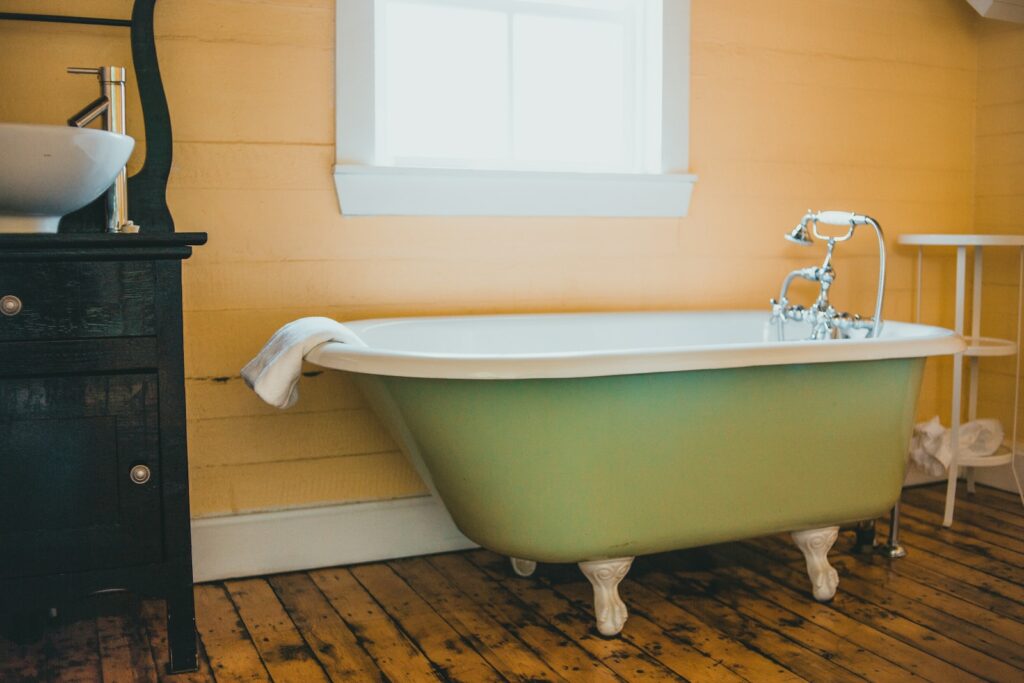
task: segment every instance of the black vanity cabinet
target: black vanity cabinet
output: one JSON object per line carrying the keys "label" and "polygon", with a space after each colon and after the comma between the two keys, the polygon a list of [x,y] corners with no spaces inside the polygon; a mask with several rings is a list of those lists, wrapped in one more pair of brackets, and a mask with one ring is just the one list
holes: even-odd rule
{"label": "black vanity cabinet", "polygon": [[0,612],[7,614],[54,607],[97,591],[122,589],[167,600],[171,671],[191,670],[196,664],[188,494],[181,314],[181,262],[207,237],[199,232],[125,235],[94,234],[26,235],[0,234]]}

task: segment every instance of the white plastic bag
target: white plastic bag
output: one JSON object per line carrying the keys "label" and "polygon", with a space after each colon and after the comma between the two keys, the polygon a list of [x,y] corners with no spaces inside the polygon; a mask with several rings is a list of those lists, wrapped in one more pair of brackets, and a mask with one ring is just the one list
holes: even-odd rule
{"label": "white plastic bag", "polygon": [[[943,426],[937,415],[929,421],[920,423],[915,426],[909,453],[911,460],[929,475],[936,476],[942,475],[948,470],[953,454],[951,446],[952,437],[951,430]],[[1004,439],[1004,432],[1001,422],[996,419],[980,419],[962,424],[959,431],[959,451],[963,456],[984,457],[993,454],[998,450]]]}

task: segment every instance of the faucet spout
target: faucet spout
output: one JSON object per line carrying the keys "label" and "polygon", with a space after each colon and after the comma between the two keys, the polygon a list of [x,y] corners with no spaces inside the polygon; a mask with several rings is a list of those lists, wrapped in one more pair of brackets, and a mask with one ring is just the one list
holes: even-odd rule
{"label": "faucet spout", "polygon": [[[101,67],[71,67],[67,69],[68,73],[74,74],[95,75],[100,83],[101,95],[67,120],[69,126],[83,128],[102,115],[104,129],[115,134],[125,134],[125,93],[126,71],[125,67],[109,66]],[[114,233],[138,232],[138,227],[128,219],[127,206],[127,178],[126,169],[122,168],[115,179],[114,183],[107,193],[107,231]]]}
{"label": "faucet spout", "polygon": [[104,115],[109,115],[110,104],[110,100],[106,95],[102,95],[68,119],[68,125],[72,127],[82,128],[88,125],[99,116]]}

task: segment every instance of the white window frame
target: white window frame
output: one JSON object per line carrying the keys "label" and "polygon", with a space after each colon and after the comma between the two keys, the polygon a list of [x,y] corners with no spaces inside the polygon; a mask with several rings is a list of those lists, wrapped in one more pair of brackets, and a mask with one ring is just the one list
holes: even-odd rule
{"label": "white window frame", "polygon": [[375,158],[374,0],[337,0],[336,27],[336,160],[334,178],[342,213],[347,216],[395,215],[679,217],[687,214],[696,176],[689,174],[690,0],[663,0],[662,130],[662,174],[464,170],[372,165]]}

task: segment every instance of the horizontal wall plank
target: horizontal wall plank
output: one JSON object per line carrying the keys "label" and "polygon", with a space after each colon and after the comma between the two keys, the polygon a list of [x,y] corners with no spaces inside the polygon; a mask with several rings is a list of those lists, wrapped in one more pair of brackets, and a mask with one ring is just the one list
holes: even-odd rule
{"label": "horizontal wall plank", "polygon": [[[943,66],[953,69],[972,68],[977,57],[973,30],[979,19],[965,3],[910,0],[893,3],[886,0],[845,0],[830,3],[827,13],[816,0],[782,0],[777,2],[752,4],[744,0],[717,0],[713,3],[693,2],[694,43],[711,42],[743,45],[770,49],[780,46],[797,46],[808,52],[809,60],[819,55],[843,54],[863,60],[917,63]],[[918,39],[911,41],[905,39],[912,35]]]}
{"label": "horizontal wall plank", "polygon": [[223,190],[259,190],[334,191],[333,175],[334,153],[333,142],[316,144],[240,142],[224,142],[216,144],[175,140],[174,149],[175,163],[169,180],[170,202],[174,197],[173,193],[186,189]]}
{"label": "horizontal wall plank", "polygon": [[[723,235],[735,234],[735,225],[751,224],[751,207],[757,206],[757,227],[731,243],[731,253],[764,257],[783,257],[809,254],[780,239],[814,202],[815,208],[836,207],[852,208],[875,215],[890,233],[953,230],[971,223],[972,180],[958,173],[914,183],[912,171],[906,181],[921,199],[892,197],[901,182],[902,171],[883,172],[881,180],[868,180],[876,169],[821,168],[805,173],[769,165],[757,172],[739,173],[732,167],[709,167],[699,183],[704,199],[694,202],[692,223],[668,219],[532,219],[527,223],[507,218],[464,217],[457,220],[440,218],[360,219],[340,217],[334,191],[223,190],[177,189],[170,194],[170,204],[180,225],[210,231],[210,242],[186,264],[186,269],[212,263],[337,261],[339,271],[378,265],[373,275],[384,276],[389,272],[388,260],[449,260],[470,269],[479,261],[504,261],[514,267],[540,261],[551,263],[554,271],[518,278],[531,286],[560,287],[567,276],[575,273],[575,264],[596,258],[636,265],[634,258],[686,258],[692,255],[717,257]],[[793,176],[800,182],[834,174],[838,178],[821,184],[830,185],[812,198],[770,180],[779,175]],[[875,251],[874,239],[859,238],[843,246],[842,255],[869,255]],[[615,256],[606,251],[609,242],[623,245]],[[742,189],[729,192],[732,183],[740,181]],[[848,180],[849,190],[842,190],[842,179]]]}
{"label": "horizontal wall plank", "polygon": [[[237,376],[190,378],[186,380],[187,413],[190,420],[264,415],[268,416],[281,414],[281,410],[264,402]],[[317,413],[366,407],[349,374],[310,367],[306,375],[301,379],[299,387],[301,401],[287,410],[288,414]]]}
{"label": "horizontal wall plank", "polygon": [[3,4],[3,11],[14,12],[59,14],[94,17],[111,18],[128,18],[131,12],[133,0],[91,0],[86,5],[79,0],[5,0]]}
{"label": "horizontal wall plank", "polygon": [[[1019,195],[1020,189],[1024,184],[1024,133],[1011,135],[993,136],[992,140],[1008,147],[1008,153],[1013,155],[1018,161],[1011,163],[993,163],[989,165],[979,165],[976,178],[977,186],[976,196],[980,199],[995,196],[1002,196]],[[982,155],[983,142],[979,142],[979,159]],[[995,153],[985,155],[988,157],[995,156]]]}
{"label": "horizontal wall plank", "polygon": [[[310,46],[332,48],[334,39],[334,0],[190,0],[186,2],[157,3],[154,23],[158,41],[163,42],[170,39],[192,39],[202,42],[242,43],[258,46],[273,45]],[[231,17],[244,17],[244,21],[229,21],[224,19]]]}
{"label": "horizontal wall plank", "polygon": [[244,464],[227,467],[202,467],[193,465],[190,471],[192,516],[196,518],[290,508],[385,499],[426,494],[427,490],[403,455],[395,452],[301,461]]}
{"label": "horizontal wall plank", "polygon": [[[978,228],[984,230],[995,228],[1007,228],[1010,235],[1014,232],[1020,234],[1024,233],[1024,194],[1017,194],[1013,195],[983,196],[977,197],[976,212],[976,219]],[[1020,111],[1024,116],[1024,106]]]}
{"label": "horizontal wall plank", "polygon": [[1024,133],[1024,99],[1016,99],[1010,103],[979,106],[977,112],[977,133],[981,136],[1013,134]]}
{"label": "horizontal wall plank", "polygon": [[[969,168],[973,152],[974,108],[942,102],[895,97],[877,101],[863,93],[839,91],[823,96],[816,87],[750,80],[744,75],[694,74],[691,125],[699,127],[702,133],[691,142],[691,154],[697,159],[710,155],[714,158],[739,158],[766,160],[803,158],[832,159],[838,164],[847,159],[914,159],[917,165],[963,170]],[[797,120],[801,121],[801,136],[781,136],[777,132]],[[757,117],[750,117],[751,106],[756,107]],[[693,169],[699,176],[702,169]]]}
{"label": "horizontal wall plank", "polygon": [[698,46],[704,54],[704,61],[697,65],[695,73],[708,77],[719,74],[734,78],[740,73],[745,80],[784,83],[818,88],[823,96],[839,90],[872,93],[873,97],[895,97],[901,99],[931,98],[937,101],[974,103],[973,87],[978,74],[973,69],[953,68],[944,65],[874,58],[857,58],[844,46],[837,46],[834,52],[809,52],[802,41],[796,44],[779,43],[769,46],[759,46],[735,43],[699,42]]}
{"label": "horizontal wall plank", "polygon": [[354,455],[395,450],[396,446],[378,420],[365,408],[317,413],[293,413],[283,411],[275,415],[261,415],[195,420],[190,424],[188,433],[189,447],[193,454],[191,461],[197,467],[217,465],[239,465],[266,462],[285,462],[304,459]]}
{"label": "horizontal wall plank", "polygon": [[[201,41],[192,39],[162,38],[159,43],[161,74],[173,118],[175,141],[250,141],[305,143],[334,143],[333,59],[334,52],[331,45],[268,45]],[[236,15],[230,21],[239,21]]]}
{"label": "horizontal wall plank", "polygon": [[[1012,167],[1019,166],[1024,158],[1024,131],[991,135],[985,135],[977,136],[977,161],[976,166],[980,175],[981,171],[999,173],[1001,167]],[[978,191],[984,193],[987,189],[986,184],[979,182]]]}
{"label": "horizontal wall plank", "polygon": [[[1024,99],[1024,59],[1018,64],[993,64],[979,70],[978,77],[978,106],[985,106],[1016,103]],[[1017,52],[1022,51],[1018,45]]]}
{"label": "horizontal wall plank", "polygon": [[981,23],[980,32],[981,37],[978,47],[978,57],[979,71],[984,72],[1008,68],[1024,66],[1024,52],[1020,49],[1024,41],[1024,29],[1019,25],[998,21],[986,21]]}

